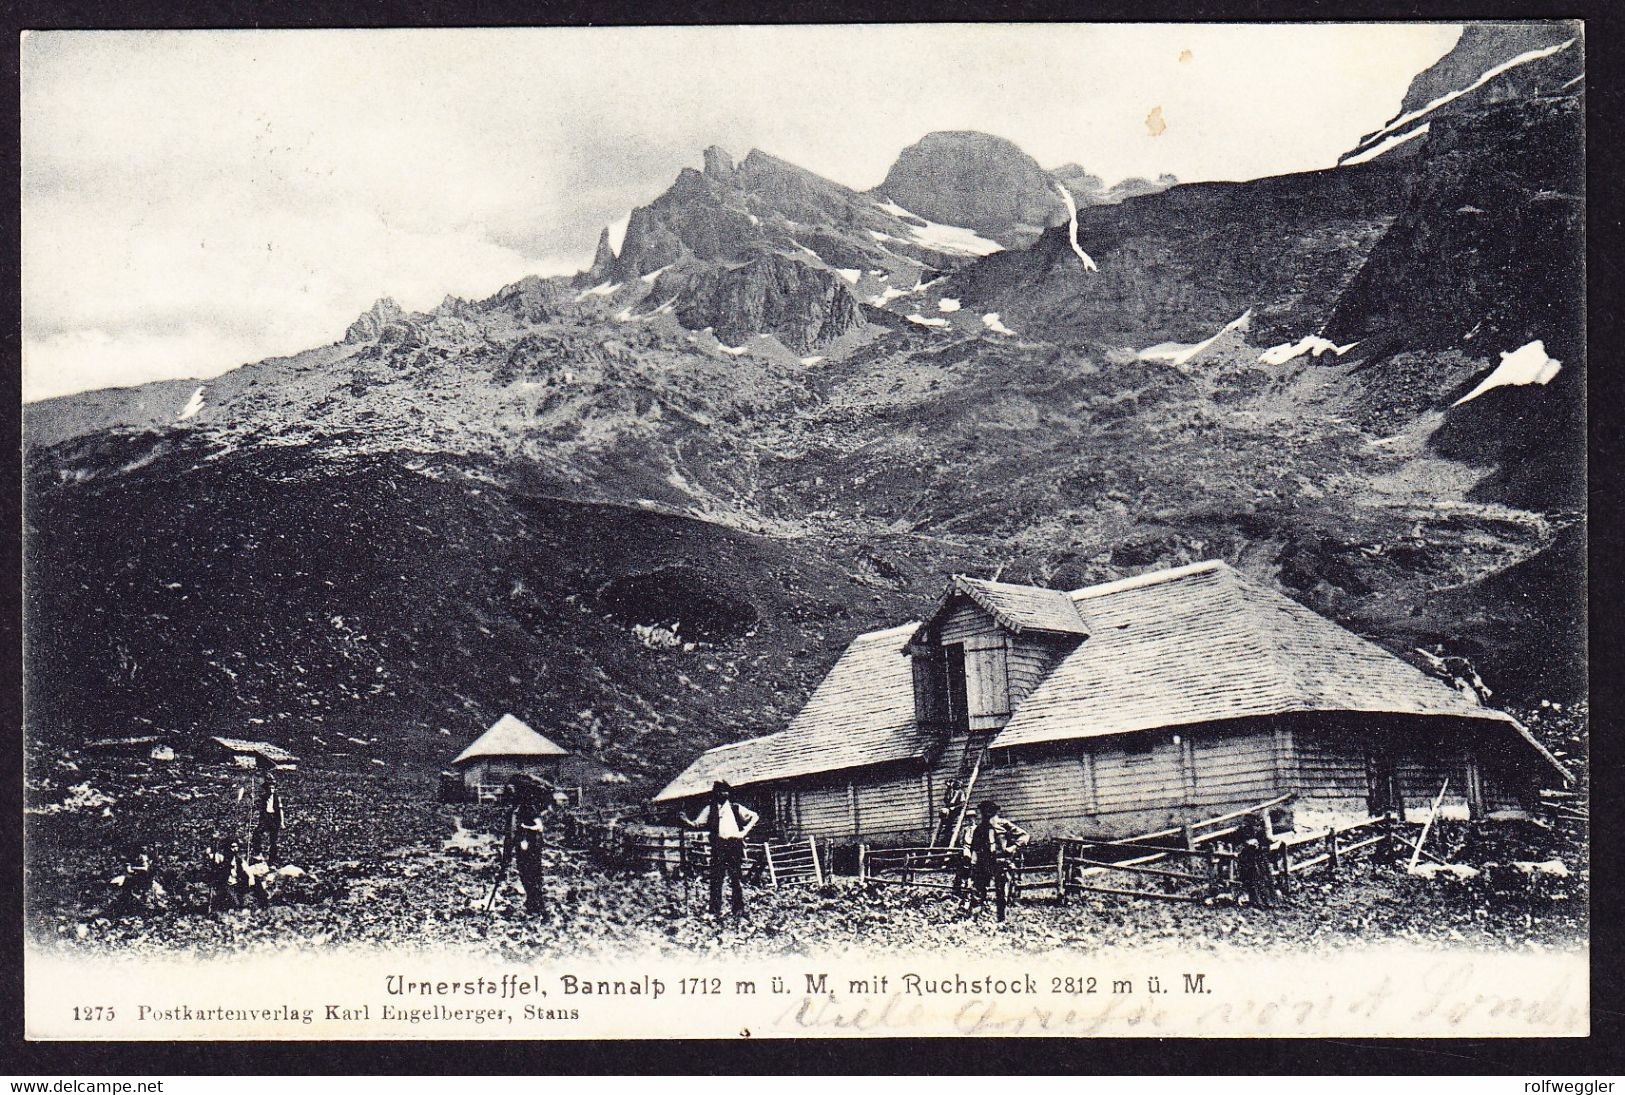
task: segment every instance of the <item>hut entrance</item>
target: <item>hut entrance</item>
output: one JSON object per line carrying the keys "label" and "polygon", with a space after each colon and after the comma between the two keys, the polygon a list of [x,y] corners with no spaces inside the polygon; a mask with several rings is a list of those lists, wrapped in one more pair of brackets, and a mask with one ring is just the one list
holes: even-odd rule
{"label": "hut entrance", "polygon": [[1368,812],[1373,816],[1384,816],[1394,812],[1403,818],[1403,800],[1397,767],[1392,756],[1386,752],[1368,751],[1366,758]]}

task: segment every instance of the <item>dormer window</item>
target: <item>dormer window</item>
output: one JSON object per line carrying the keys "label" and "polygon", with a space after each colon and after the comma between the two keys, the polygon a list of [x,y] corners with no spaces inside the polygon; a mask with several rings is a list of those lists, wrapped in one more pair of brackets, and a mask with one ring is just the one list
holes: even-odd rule
{"label": "dormer window", "polygon": [[949,731],[992,731],[1007,723],[1014,707],[1061,656],[1087,637],[1087,626],[1072,599],[1064,592],[957,577],[925,623],[914,633],[906,652],[913,658],[917,719],[922,725]]}

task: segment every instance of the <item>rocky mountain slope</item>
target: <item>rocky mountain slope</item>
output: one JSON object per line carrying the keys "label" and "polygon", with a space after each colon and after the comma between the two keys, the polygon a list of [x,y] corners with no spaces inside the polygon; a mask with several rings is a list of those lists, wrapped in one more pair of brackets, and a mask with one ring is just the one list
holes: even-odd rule
{"label": "rocky mountain slope", "polygon": [[1341,160],[1354,163],[1379,154],[1405,158],[1420,151],[1414,142],[1428,133],[1434,122],[1503,102],[1567,93],[1583,80],[1584,63],[1580,24],[1523,22],[1468,24],[1450,52],[1412,81],[1398,113],[1380,128],[1365,136]]}
{"label": "rocky mountain slope", "polygon": [[[737,165],[717,149],[632,218],[619,253],[602,238],[591,268],[575,279],[525,279],[479,302],[450,298],[423,314],[381,300],[334,343],[199,382],[72,397],[26,407],[28,682],[30,728],[45,741],[160,730],[183,743],[220,731],[431,770],[505,709],[565,744],[652,787],[698,748],[779,727],[851,634],[920,612],[954,570],[1064,587],[1217,556],[1403,654],[1436,642],[1470,657],[1503,699],[1569,698],[1583,692],[1581,445],[1585,356],[1576,266],[1581,218],[1578,85],[1563,92],[1456,105],[1402,156],[1272,180],[1186,185],[1068,214],[1027,248],[1001,247],[968,208],[852,191],[757,151]],[[1037,178],[1018,164],[1018,192],[984,204],[990,218],[1036,214]]]}

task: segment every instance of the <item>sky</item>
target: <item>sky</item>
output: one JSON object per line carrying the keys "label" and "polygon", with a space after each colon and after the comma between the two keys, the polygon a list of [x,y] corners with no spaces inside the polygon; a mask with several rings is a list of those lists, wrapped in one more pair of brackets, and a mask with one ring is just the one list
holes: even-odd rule
{"label": "sky", "polygon": [[1323,168],[1396,113],[1411,78],[1451,48],[1459,25],[941,25],[840,27],[561,28],[497,30],[149,32],[29,32],[22,41],[24,400],[179,377],[209,377],[246,363],[337,340],[353,317],[386,294],[411,311],[431,308],[447,293],[478,299],[527,274],[572,273],[588,264],[599,230],[654,198],[711,143],[741,158],[754,146],[860,190],[877,185],[900,150],[934,129],[978,129],[1012,139],[1048,168],[1074,161],[1107,181],[1170,173],[1185,181],[1249,178]]}

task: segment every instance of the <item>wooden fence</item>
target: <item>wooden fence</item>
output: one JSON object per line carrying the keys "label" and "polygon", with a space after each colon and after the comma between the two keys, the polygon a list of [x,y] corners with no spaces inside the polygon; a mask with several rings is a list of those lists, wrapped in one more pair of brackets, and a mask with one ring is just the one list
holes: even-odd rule
{"label": "wooden fence", "polygon": [[[641,870],[657,870],[671,878],[708,871],[711,860],[710,834],[671,827],[606,820],[583,819],[575,825],[576,843],[605,864]],[[751,841],[744,844],[742,872],[748,880],[774,886],[820,884],[824,881],[823,865],[813,839],[795,841]]]}
{"label": "wooden fence", "polygon": [[1162,847],[1139,841],[1079,840],[1061,841],[1058,870],[1065,890],[1186,902],[1204,902],[1217,894],[1238,854],[1219,848]]}
{"label": "wooden fence", "polygon": [[[1414,849],[1415,845],[1400,832],[1402,825],[1392,817],[1379,817],[1341,828],[1331,827],[1322,832],[1306,832],[1276,837],[1274,848],[1276,874],[1286,892],[1290,892],[1292,875],[1317,867],[1323,867],[1325,873],[1335,875],[1342,860],[1358,853],[1380,849],[1388,856],[1393,857],[1401,845]],[[1423,851],[1431,859],[1438,859]]]}
{"label": "wooden fence", "polygon": [[773,887],[799,885],[821,885],[824,880],[824,873],[815,840],[809,836],[805,841],[787,842],[768,842],[763,845],[768,867],[768,884]]}
{"label": "wooden fence", "polygon": [[[1290,801],[1290,796],[1283,797],[1197,823],[1126,838],[1070,838],[1060,841],[1061,875],[1065,889],[1177,902],[1206,902],[1224,893],[1236,894],[1241,886],[1238,847],[1243,818],[1251,814],[1267,817],[1269,811]],[[1380,847],[1391,856],[1399,845],[1414,847],[1391,818],[1379,817],[1340,828],[1332,827],[1322,831],[1270,835],[1271,870],[1284,893],[1290,893],[1294,875],[1316,867],[1334,875],[1343,859]]]}
{"label": "wooden fence", "polygon": [[[800,840],[745,842],[743,854],[743,873],[748,878],[775,888],[794,885],[820,885],[824,880],[823,866],[813,837]],[[683,867],[694,874],[709,871],[711,860],[710,834],[704,832],[689,831],[680,833]]]}
{"label": "wooden fence", "polygon": [[858,875],[860,883],[870,886],[893,885],[924,889],[955,889],[954,881],[962,872],[965,862],[964,852],[957,848],[923,847],[874,848],[859,843],[857,851]]}
{"label": "wooden fence", "polygon": [[[858,879],[863,886],[903,886],[917,889],[953,892],[964,892],[969,869],[969,857],[962,849],[935,847],[872,848],[859,844],[858,849]],[[1065,902],[1063,865],[1060,859],[1028,863],[1024,856],[1018,856],[1004,871],[1011,884],[1012,896],[1017,900],[1044,890],[1052,891],[1058,901]]]}

